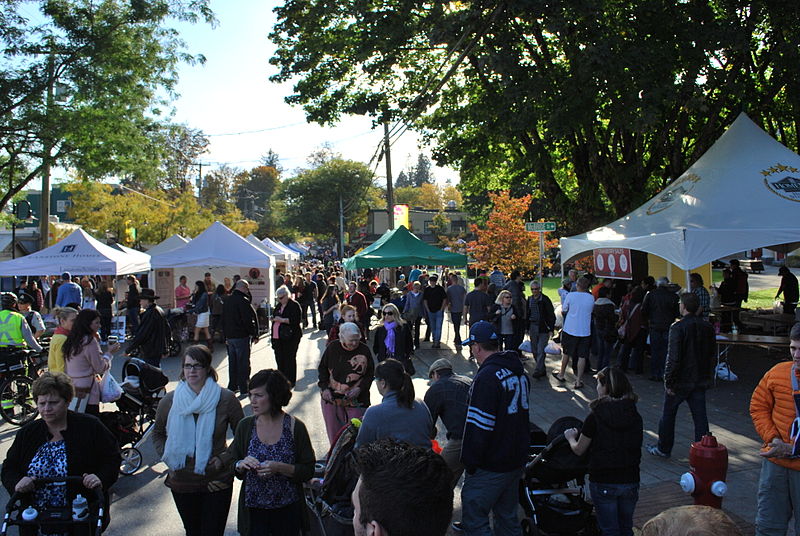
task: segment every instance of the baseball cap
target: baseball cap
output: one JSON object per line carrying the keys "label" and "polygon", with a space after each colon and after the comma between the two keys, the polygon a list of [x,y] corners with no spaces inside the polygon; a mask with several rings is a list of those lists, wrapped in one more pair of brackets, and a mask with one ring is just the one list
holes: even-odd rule
{"label": "baseball cap", "polygon": [[432,377],[433,373],[442,370],[452,370],[453,367],[449,360],[445,358],[440,358],[432,363],[429,369],[428,374],[429,378]]}
{"label": "baseball cap", "polygon": [[462,341],[461,345],[466,346],[472,343],[482,343],[498,339],[498,338],[493,326],[489,322],[481,320],[475,323],[470,329],[470,335],[468,339]]}

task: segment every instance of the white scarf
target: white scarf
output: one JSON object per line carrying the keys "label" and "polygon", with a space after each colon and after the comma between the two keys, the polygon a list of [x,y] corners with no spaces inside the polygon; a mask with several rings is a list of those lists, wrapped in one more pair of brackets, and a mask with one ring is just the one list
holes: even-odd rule
{"label": "white scarf", "polygon": [[[185,468],[187,457],[194,457],[194,473],[205,474],[205,469],[211,454],[216,417],[216,410],[220,398],[221,388],[210,376],[200,393],[196,394],[184,380],[177,385],[167,421],[167,439],[162,459],[172,471]],[[198,414],[197,420],[193,417]]]}

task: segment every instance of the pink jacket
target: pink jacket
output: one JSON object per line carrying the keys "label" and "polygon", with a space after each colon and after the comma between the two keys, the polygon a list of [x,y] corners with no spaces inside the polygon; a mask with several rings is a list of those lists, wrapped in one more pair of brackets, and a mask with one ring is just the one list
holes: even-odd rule
{"label": "pink jacket", "polygon": [[96,375],[104,373],[110,366],[109,360],[103,357],[100,345],[97,339],[91,338],[85,345],[80,352],[65,359],[65,371],[72,379],[77,392],[83,390],[90,389],[88,404],[99,404],[100,400],[100,392],[99,381]]}

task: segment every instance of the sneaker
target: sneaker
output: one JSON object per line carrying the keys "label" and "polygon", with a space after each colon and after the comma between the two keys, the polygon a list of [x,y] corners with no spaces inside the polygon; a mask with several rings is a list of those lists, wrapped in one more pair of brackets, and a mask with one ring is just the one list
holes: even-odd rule
{"label": "sneaker", "polygon": [[660,450],[657,444],[649,444],[646,448],[647,452],[652,455],[663,458],[670,458],[670,454],[665,453]]}
{"label": "sneaker", "polygon": [[451,523],[451,528],[454,532],[459,533],[463,533],[464,531],[463,525],[462,522],[456,521],[455,521]]}

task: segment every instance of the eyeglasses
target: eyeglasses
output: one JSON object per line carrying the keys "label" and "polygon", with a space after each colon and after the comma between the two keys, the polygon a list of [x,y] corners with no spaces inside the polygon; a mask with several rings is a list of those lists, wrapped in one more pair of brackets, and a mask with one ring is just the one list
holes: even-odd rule
{"label": "eyeglasses", "polygon": [[531,287],[531,290],[534,291],[539,291],[542,289],[539,287]]}
{"label": "eyeglasses", "polygon": [[185,370],[200,370],[205,368],[205,366],[199,363],[191,364],[185,363],[182,368]]}
{"label": "eyeglasses", "polygon": [[393,316],[394,314],[394,312],[390,310],[385,310],[387,311],[383,311],[384,316],[385,315],[389,315]]}

